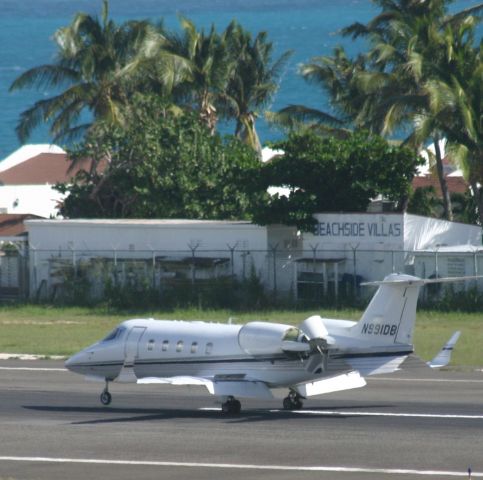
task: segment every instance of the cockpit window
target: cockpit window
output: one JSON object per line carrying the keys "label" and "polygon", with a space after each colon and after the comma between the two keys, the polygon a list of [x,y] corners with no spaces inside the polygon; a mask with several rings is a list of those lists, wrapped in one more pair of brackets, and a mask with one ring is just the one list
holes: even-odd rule
{"label": "cockpit window", "polygon": [[120,337],[125,328],[121,327],[117,327],[104,338],[101,342],[103,343],[112,341]]}

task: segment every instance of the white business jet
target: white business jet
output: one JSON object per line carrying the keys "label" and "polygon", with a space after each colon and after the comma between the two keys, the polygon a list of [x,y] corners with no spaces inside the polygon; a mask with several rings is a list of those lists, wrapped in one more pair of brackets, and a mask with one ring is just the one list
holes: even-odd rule
{"label": "white business jet", "polygon": [[72,371],[106,383],[100,398],[103,405],[110,405],[109,381],[132,382],[144,384],[203,385],[212,394],[221,398],[223,413],[240,413],[241,405],[237,398],[273,398],[271,388],[288,388],[289,394],[283,401],[284,409],[298,409],[302,407],[302,399],[315,395],[361,387],[366,384],[363,376],[394,372],[414,349],[412,343],[419,289],[425,284],[458,279],[423,279],[403,274],[391,274],[382,281],[367,283],[379,287],[359,321],[337,320],[311,316],[296,327],[288,325],[255,321],[242,325],[165,320],[139,319],[125,321],[104,339],[76,354],[66,361],[66,367]]}

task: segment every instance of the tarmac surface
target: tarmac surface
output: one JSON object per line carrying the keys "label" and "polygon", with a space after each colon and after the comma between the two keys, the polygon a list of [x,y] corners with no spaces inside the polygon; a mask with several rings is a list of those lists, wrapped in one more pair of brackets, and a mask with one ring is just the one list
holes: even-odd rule
{"label": "tarmac surface", "polygon": [[365,388],[315,397],[305,401],[303,410],[289,412],[281,410],[281,400],[287,392],[277,391],[278,399],[271,401],[242,400],[243,411],[238,416],[224,416],[215,400],[201,387],[180,387],[153,385],[111,384],[113,403],[107,408],[98,403],[103,384],[87,382],[80,376],[67,372],[60,361],[11,361],[0,361],[0,480],[43,480],[101,478],[105,480],[162,479],[303,479],[342,480],[367,479],[468,478],[467,468],[472,467],[472,478],[483,478],[483,372],[468,373],[432,370],[418,365],[385,377],[370,377]]}

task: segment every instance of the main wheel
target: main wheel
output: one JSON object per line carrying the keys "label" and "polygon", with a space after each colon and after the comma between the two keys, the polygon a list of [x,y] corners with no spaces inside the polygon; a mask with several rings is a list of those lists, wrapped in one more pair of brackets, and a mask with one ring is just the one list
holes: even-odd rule
{"label": "main wheel", "polygon": [[107,391],[103,391],[100,396],[100,400],[103,405],[108,405],[111,403],[112,399],[112,395]]}
{"label": "main wheel", "polygon": [[294,409],[294,405],[290,397],[285,397],[283,400],[283,408],[286,410],[292,410]]}
{"label": "main wheel", "polygon": [[231,412],[229,413],[235,414],[239,414],[241,410],[241,404],[239,400],[234,399],[231,403]]}
{"label": "main wheel", "polygon": [[222,412],[225,414],[236,414],[240,413],[241,409],[241,402],[236,399],[232,397],[222,404]]}

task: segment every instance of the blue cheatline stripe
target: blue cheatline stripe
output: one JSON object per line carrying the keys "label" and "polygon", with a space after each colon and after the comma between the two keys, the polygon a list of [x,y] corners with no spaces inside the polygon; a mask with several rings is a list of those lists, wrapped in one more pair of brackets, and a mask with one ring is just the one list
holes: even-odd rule
{"label": "blue cheatline stripe", "polygon": [[[136,361],[135,365],[143,366],[156,365],[164,366],[165,365],[181,365],[204,364],[212,364],[227,363],[231,364],[252,363],[283,362],[288,363],[299,362],[299,360],[280,355],[279,356],[265,357],[222,358],[212,358],[208,359],[204,358],[193,359],[167,360],[157,359]],[[414,352],[411,350],[403,350],[405,351],[389,352],[360,353],[337,354],[329,357],[333,360],[339,360],[361,358],[372,358],[395,357],[406,356]],[[115,361],[111,362],[105,362],[83,363],[76,364],[76,366],[83,367],[123,366],[123,361]]]}

